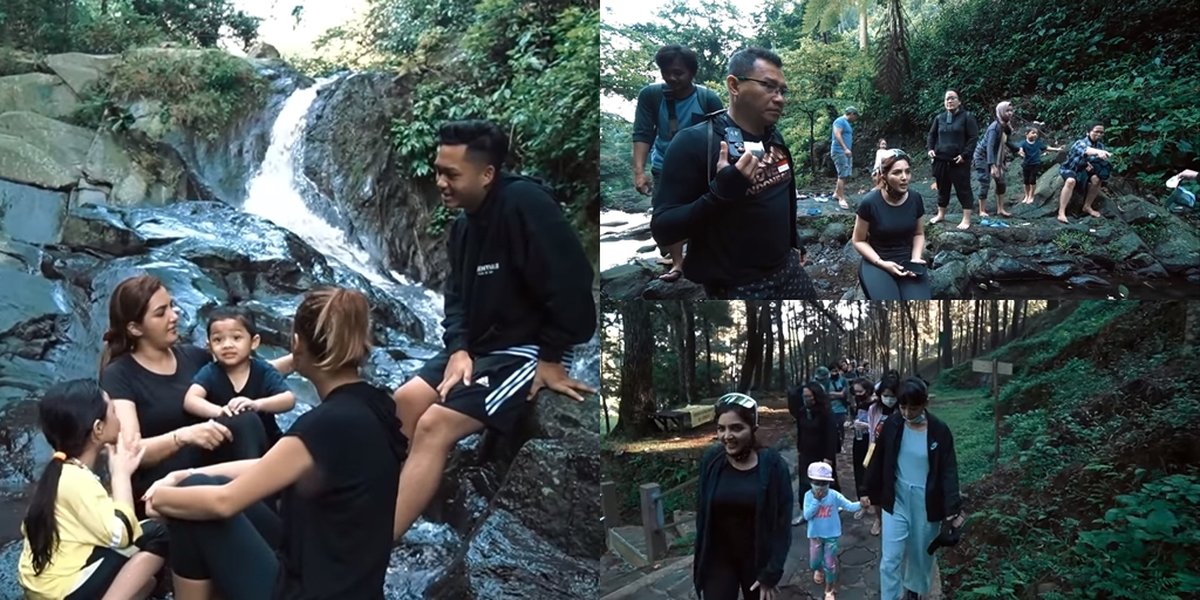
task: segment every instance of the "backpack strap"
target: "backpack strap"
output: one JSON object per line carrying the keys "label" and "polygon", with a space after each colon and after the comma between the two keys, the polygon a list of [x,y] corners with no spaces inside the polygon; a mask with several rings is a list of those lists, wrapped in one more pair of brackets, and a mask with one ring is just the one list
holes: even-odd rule
{"label": "backpack strap", "polygon": [[668,127],[665,140],[669,141],[672,140],[679,128],[678,118],[676,112],[676,100],[672,94],[666,89],[664,84],[662,91],[662,97],[666,104],[667,115],[668,119]]}

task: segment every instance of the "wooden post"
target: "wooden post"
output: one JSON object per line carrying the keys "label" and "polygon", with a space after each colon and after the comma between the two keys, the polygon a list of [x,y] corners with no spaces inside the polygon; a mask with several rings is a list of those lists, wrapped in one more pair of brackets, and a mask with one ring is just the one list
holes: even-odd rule
{"label": "wooden post", "polygon": [[994,401],[993,409],[994,415],[994,465],[998,465],[1000,453],[1000,413],[999,396],[998,373],[998,360],[992,359],[992,382]]}
{"label": "wooden post", "polygon": [[661,489],[657,483],[648,483],[640,485],[640,501],[642,525],[645,537],[646,547],[646,556],[649,561],[654,562],[666,556],[666,541],[663,529],[664,519],[661,501]]}
{"label": "wooden post", "polygon": [[619,501],[618,497],[617,486],[614,481],[609,480],[601,482],[602,506],[603,523],[606,531],[618,526],[619,522]]}

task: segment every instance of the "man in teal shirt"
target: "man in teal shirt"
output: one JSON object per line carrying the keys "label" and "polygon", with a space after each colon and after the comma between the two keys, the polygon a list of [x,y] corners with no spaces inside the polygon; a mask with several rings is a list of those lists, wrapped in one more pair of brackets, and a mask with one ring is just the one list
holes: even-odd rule
{"label": "man in teal shirt", "polygon": [[[702,121],[705,115],[722,109],[723,105],[716,93],[706,87],[694,85],[694,81],[698,68],[698,60],[694,51],[677,45],[669,45],[661,47],[654,58],[665,83],[647,85],[639,94],[633,129],[633,155],[635,188],[643,195],[652,196],[661,174],[663,160],[668,146],[675,133]],[[672,283],[682,276],[684,242],[678,242],[662,248],[671,256],[672,269],[659,278]],[[650,163],[652,179],[646,175],[647,158]]]}

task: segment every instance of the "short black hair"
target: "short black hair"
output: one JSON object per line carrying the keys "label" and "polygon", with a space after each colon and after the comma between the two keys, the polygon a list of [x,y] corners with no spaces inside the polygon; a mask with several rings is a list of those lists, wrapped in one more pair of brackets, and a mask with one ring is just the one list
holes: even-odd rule
{"label": "short black hair", "polygon": [[730,58],[728,64],[728,74],[737,77],[743,77],[748,75],[754,68],[755,62],[760,59],[768,62],[781,69],[783,65],[780,57],[772,51],[760,47],[750,46],[737,51]]}
{"label": "short black hair", "polygon": [[241,323],[251,336],[259,335],[253,316],[247,310],[234,306],[216,307],[210,314],[208,321],[207,334],[211,335],[212,326],[217,322],[225,320],[235,320]]}
{"label": "short black hair", "polygon": [[675,44],[662,46],[655,55],[654,60],[660,70],[668,67],[678,60],[683,62],[686,69],[694,76],[698,70],[698,58],[696,53],[691,49]]}
{"label": "short black hair", "polygon": [[910,377],[901,383],[897,395],[898,405],[907,406],[924,406],[928,404],[928,390],[926,384],[921,380],[916,377]]}
{"label": "short black hair", "polygon": [[508,153],[509,142],[508,137],[500,127],[493,121],[481,119],[451,121],[442,125],[439,131],[439,145],[466,145],[468,154],[474,154],[483,158],[498,171],[502,168]]}
{"label": "short black hair", "polygon": [[1087,126],[1086,132],[1089,133],[1096,127],[1099,126],[1103,127],[1104,123],[1100,121],[1096,120],[1097,121],[1090,121]]}

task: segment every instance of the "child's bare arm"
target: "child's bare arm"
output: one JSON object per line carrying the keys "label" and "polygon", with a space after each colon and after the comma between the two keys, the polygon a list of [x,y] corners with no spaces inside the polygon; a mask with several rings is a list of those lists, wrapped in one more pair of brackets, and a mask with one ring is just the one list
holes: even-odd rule
{"label": "child's bare arm", "polygon": [[255,410],[260,412],[275,413],[281,413],[289,411],[295,406],[295,395],[290,391],[284,392],[254,400]]}
{"label": "child's bare arm", "polygon": [[224,410],[220,407],[206,400],[207,393],[206,389],[201,385],[193,383],[185,394],[184,403],[184,408],[186,412],[192,415],[203,418],[208,419],[216,418],[224,415]]}

